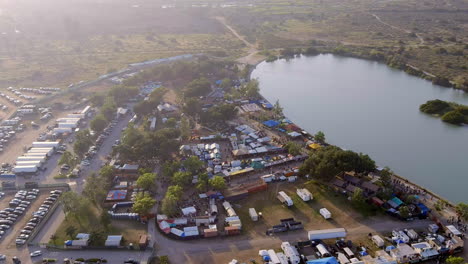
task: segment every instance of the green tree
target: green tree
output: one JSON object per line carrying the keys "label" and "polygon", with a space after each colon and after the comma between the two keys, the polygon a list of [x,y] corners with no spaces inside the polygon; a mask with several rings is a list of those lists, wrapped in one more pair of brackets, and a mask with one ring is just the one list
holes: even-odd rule
{"label": "green tree", "polygon": [[204,167],[204,162],[200,160],[197,156],[191,156],[182,162],[182,163],[185,168],[191,173],[194,174]]}
{"label": "green tree", "polygon": [[152,208],[155,204],[156,202],[149,194],[145,193],[146,194],[140,194],[136,196],[135,202],[133,206],[133,211],[143,216],[149,214]]}
{"label": "green tree", "polygon": [[81,217],[87,217],[85,216],[89,214],[89,200],[88,200],[82,196],[78,195],[77,193],[70,191],[69,191],[62,194],[59,201],[61,204],[66,217],[70,216],[70,215],[74,216],[75,219],[79,221]]}
{"label": "green tree", "polygon": [[169,217],[174,215],[177,214],[178,210],[178,199],[175,197],[171,195],[166,195],[162,201],[162,212]]}
{"label": "green tree", "polygon": [[226,182],[224,178],[220,176],[214,176],[213,178],[209,180],[209,183],[212,188],[216,190],[223,190],[227,188],[227,186]]}
{"label": "green tree", "polygon": [[179,171],[175,173],[174,174],[172,177],[172,182],[177,185],[182,186],[186,186],[190,184],[192,180],[192,176],[190,172],[185,172]]}
{"label": "green tree", "polygon": [[101,213],[100,218],[100,222],[102,226],[103,226],[105,230],[108,230],[111,223],[111,219],[107,211],[103,210]]}
{"label": "green tree", "polygon": [[109,122],[102,114],[98,114],[90,123],[90,126],[92,130],[99,134],[100,133],[104,130],[109,123]]}
{"label": "green tree", "polygon": [[196,185],[197,190],[201,192],[203,192],[207,191],[209,184],[209,179],[208,175],[209,174],[203,173],[198,176],[198,181]]}
{"label": "green tree", "polygon": [[465,260],[461,257],[455,256],[451,255],[453,256],[449,256],[445,261],[446,264],[461,264],[465,263]]}
{"label": "green tree", "polygon": [[167,178],[172,177],[172,176],[175,172],[179,171],[181,165],[179,161],[174,160],[172,161],[166,161],[162,166],[162,176]]}
{"label": "green tree", "polygon": [[273,112],[276,118],[277,117],[281,117],[283,114],[283,109],[280,104],[279,101],[280,100],[277,100],[274,105],[273,108]]}
{"label": "green tree", "polygon": [[296,156],[300,154],[301,152],[301,146],[294,142],[290,141],[286,143],[284,147],[288,152],[290,154],[294,156]]}
{"label": "green tree", "polygon": [[187,85],[184,90],[184,95],[188,97],[191,97],[202,96],[206,94],[211,91],[211,85],[209,81],[206,78],[202,77],[203,78],[196,79],[192,81],[188,84]]}
{"label": "green tree", "polygon": [[318,142],[324,144],[325,142],[325,135],[322,131],[318,131],[314,136],[314,139]]}
{"label": "green tree", "polygon": [[108,120],[112,120],[116,114],[117,108],[116,104],[115,103],[112,99],[113,98],[106,98],[105,102],[104,103],[101,108],[101,112],[105,117]]}
{"label": "green tree", "polygon": [[156,177],[157,177],[156,173],[146,173],[144,174],[139,176],[136,183],[137,183],[137,186],[144,189],[144,190],[155,191],[156,187]]}
{"label": "green tree", "polygon": [[90,233],[89,244],[93,246],[103,246],[105,241],[106,237],[103,231],[101,230],[92,230]]}
{"label": "green tree", "polygon": [[465,120],[465,116],[461,113],[459,111],[453,110],[455,111],[450,111],[446,113],[442,116],[442,121],[453,124],[460,124],[464,122]]}
{"label": "green tree", "polygon": [[260,93],[259,84],[258,80],[254,79],[248,82],[245,89],[245,96],[249,97],[250,98],[254,98],[258,97]]}
{"label": "green tree", "polygon": [[434,100],[430,100],[420,106],[420,111],[421,111],[428,114],[438,114],[443,113],[450,109],[451,108],[449,103],[446,102],[438,99]]}
{"label": "green tree", "polygon": [[82,158],[92,145],[93,143],[89,130],[85,129],[80,131],[76,133],[76,139],[74,144],[73,149],[75,153],[78,157]]}
{"label": "green tree", "polygon": [[110,182],[112,181],[115,174],[115,171],[113,167],[109,165],[103,165],[99,171],[99,176],[103,178],[106,181]]}
{"label": "green tree", "polygon": [[167,120],[165,124],[166,127],[171,128],[176,128],[177,124],[177,120],[174,118],[171,118],[167,119]]}
{"label": "green tree", "polygon": [[83,195],[89,199],[92,203],[98,206],[100,206],[102,202],[103,202],[105,198],[107,193],[106,192],[110,187],[110,185],[108,181],[104,180],[106,178],[96,176],[93,172],[86,180],[86,182],[83,191]]}
{"label": "green tree", "polygon": [[173,196],[179,200],[181,199],[183,192],[183,188],[181,186],[177,185],[170,185],[167,190],[166,195]]}
{"label": "green tree", "polygon": [[54,234],[53,233],[50,237],[50,238],[52,241],[54,245],[56,245],[56,241],[58,238],[58,236]]}
{"label": "green tree", "polygon": [[365,198],[362,189],[358,188],[356,188],[351,198],[351,201],[356,205],[361,205],[365,202]]}
{"label": "green tree", "polygon": [[144,100],[138,103],[133,107],[133,111],[140,117],[145,116],[150,114],[156,109],[157,105],[152,101],[148,100]]}
{"label": "green tree", "polygon": [[66,164],[70,166],[74,166],[76,160],[72,153],[68,151],[65,151],[62,155],[58,163],[60,165]]}
{"label": "green tree", "polygon": [[183,140],[186,140],[190,138],[191,134],[190,122],[188,118],[184,116],[181,119],[180,128],[181,136]]}
{"label": "green tree", "polygon": [[183,107],[183,112],[188,115],[194,117],[195,117],[201,113],[202,109],[202,108],[198,99],[194,98],[189,98],[187,99],[186,99],[184,104]]}
{"label": "green tree", "polygon": [[392,186],[392,177],[394,174],[392,170],[388,167],[386,167],[381,171],[380,175],[380,179],[382,183],[385,188],[391,188]]}
{"label": "green tree", "polygon": [[225,90],[229,90],[231,88],[232,84],[232,83],[231,79],[227,78],[224,78],[221,83],[220,85],[220,89],[221,88]]}
{"label": "green tree", "polygon": [[65,229],[66,236],[67,235],[72,240],[74,239],[77,231],[77,228],[71,225],[69,226]]}
{"label": "green tree", "polygon": [[410,217],[410,211],[408,207],[406,206],[401,206],[399,209],[400,216],[404,219],[406,219]]}
{"label": "green tree", "polygon": [[91,104],[95,107],[99,107],[103,105],[105,99],[105,95],[100,93],[94,93],[90,99]]}
{"label": "green tree", "polygon": [[458,203],[456,206],[456,211],[458,215],[462,218],[466,220],[468,220],[468,204],[464,203]]}

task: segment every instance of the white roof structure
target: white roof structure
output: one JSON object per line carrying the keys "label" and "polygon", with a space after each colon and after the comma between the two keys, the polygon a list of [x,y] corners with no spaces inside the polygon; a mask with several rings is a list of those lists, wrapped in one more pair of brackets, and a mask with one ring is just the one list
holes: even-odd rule
{"label": "white roof structure", "polygon": [[197,211],[195,207],[191,206],[193,207],[190,207],[182,208],[182,211],[183,215],[187,216],[188,215],[192,214],[196,214]]}

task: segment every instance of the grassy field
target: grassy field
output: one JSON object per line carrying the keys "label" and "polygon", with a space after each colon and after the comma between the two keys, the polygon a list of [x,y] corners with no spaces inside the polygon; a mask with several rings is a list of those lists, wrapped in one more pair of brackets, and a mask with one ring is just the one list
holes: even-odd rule
{"label": "grassy field", "polygon": [[[380,49],[384,49],[389,53],[402,49],[405,61],[427,72],[447,77],[451,80],[468,83],[466,54],[468,38],[465,19],[467,6],[466,1],[460,0],[437,1],[433,0],[415,1],[396,0],[389,3],[384,1],[356,0],[347,1],[335,0],[288,1],[282,0],[265,0],[260,2],[236,1],[235,6],[220,8],[224,2],[217,0],[203,2],[192,0],[178,2],[170,8],[162,8],[168,2],[144,0],[134,4],[125,1],[95,0],[77,1],[44,0],[39,4],[33,0],[25,0],[18,3],[11,1],[1,6],[0,29],[0,86],[22,85],[29,86],[63,86],[83,80],[92,80],[98,76],[124,67],[129,63],[171,56],[179,54],[224,51],[227,56],[238,57],[247,53],[247,48],[213,17],[223,15],[234,28],[261,49],[309,46],[313,40]],[[199,6],[207,3],[206,7]]]}
{"label": "grassy field", "polygon": [[[266,191],[250,195],[245,199],[233,204],[236,211],[240,217],[242,222],[244,232],[256,234],[260,235],[265,233],[267,229],[280,223],[280,219],[294,217],[296,221],[300,221],[304,223],[306,230],[318,227],[329,226],[345,226],[349,227],[359,225],[359,222],[375,216],[380,216],[378,212],[366,207],[358,209],[352,207],[346,197],[331,190],[324,186],[313,181],[309,181],[302,184],[276,183],[269,185]],[[294,205],[289,208],[281,204],[276,197],[279,191],[284,191],[292,198]],[[314,196],[312,201],[304,202],[296,193],[296,188],[307,188]],[[257,222],[253,222],[250,218],[248,211],[251,207],[255,208],[257,212],[262,212],[263,219]],[[332,214],[332,220],[325,220],[319,213],[319,209],[326,207]]]}
{"label": "grassy field", "polygon": [[78,217],[71,216],[65,219],[65,221],[60,225],[55,234],[56,238],[55,240],[51,240],[50,243],[59,246],[64,246],[64,241],[73,239],[67,233],[67,229],[72,225],[76,230],[75,235],[78,233],[90,233],[94,231],[100,231],[104,236],[111,235],[123,235],[125,241],[125,245],[132,243],[138,245],[140,235],[146,234],[147,230],[147,226],[136,221],[112,220],[110,226],[106,229],[101,223],[99,216],[99,210],[93,206],[90,209],[90,215]]}

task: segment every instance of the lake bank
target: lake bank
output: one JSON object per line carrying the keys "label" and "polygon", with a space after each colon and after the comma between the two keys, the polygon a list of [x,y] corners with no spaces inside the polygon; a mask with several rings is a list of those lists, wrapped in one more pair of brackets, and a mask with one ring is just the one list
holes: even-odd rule
{"label": "lake bank", "polygon": [[[468,168],[462,158],[468,156],[468,144],[462,141],[468,134],[468,129],[447,125],[443,126],[438,122],[434,122],[433,117],[420,113],[416,108],[428,99],[441,98],[466,104],[468,97],[460,91],[442,88],[420,79],[378,63],[356,59],[339,57],[327,54],[310,57],[304,57],[288,60],[281,60],[271,63],[261,62],[252,73],[252,78],[259,78],[262,95],[272,103],[278,99],[284,108],[285,115],[306,130],[312,134],[320,130],[324,131],[330,143],[355,151],[367,153],[382,166],[388,165],[398,174],[428,190],[432,191],[455,202],[466,202],[468,198],[461,186],[468,181],[462,175]],[[285,88],[289,89],[287,93],[283,93]],[[447,182],[446,177],[452,180]]]}

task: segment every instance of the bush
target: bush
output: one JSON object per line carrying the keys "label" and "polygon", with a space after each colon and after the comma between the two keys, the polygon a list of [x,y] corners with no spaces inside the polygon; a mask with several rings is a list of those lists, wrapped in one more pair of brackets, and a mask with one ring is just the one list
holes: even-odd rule
{"label": "bush", "polygon": [[420,106],[420,111],[421,111],[428,114],[439,114],[441,113],[450,107],[449,103],[446,102],[438,99],[434,100],[430,100]]}
{"label": "bush", "polygon": [[105,259],[91,258],[92,259],[88,259],[84,262],[91,263],[95,263],[99,262],[103,263],[107,263],[107,260]]}
{"label": "bush", "polygon": [[84,262],[86,260],[83,258],[77,258],[76,261]]}
{"label": "bush", "polygon": [[453,124],[460,124],[464,122],[465,120],[465,118],[463,114],[458,111],[451,111],[449,112],[448,112],[442,116],[442,121]]}

